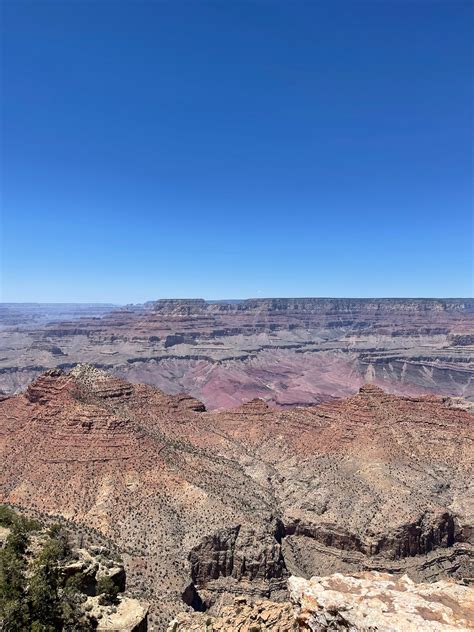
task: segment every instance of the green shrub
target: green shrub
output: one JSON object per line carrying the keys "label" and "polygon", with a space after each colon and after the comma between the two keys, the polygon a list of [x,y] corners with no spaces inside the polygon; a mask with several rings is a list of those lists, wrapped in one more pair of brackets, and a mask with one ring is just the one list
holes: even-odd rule
{"label": "green shrub", "polygon": [[83,572],[78,572],[73,575],[67,578],[65,584],[65,588],[76,591],[81,592],[84,590],[86,583],[86,578]]}
{"label": "green shrub", "polygon": [[110,604],[115,603],[119,592],[119,588],[118,587],[109,576],[102,576],[97,583],[97,587],[96,591],[100,596],[99,602],[102,605],[106,605]]}
{"label": "green shrub", "polygon": [[13,527],[11,526],[20,524],[25,531],[33,531],[37,530],[41,528],[41,524],[37,520],[28,518],[17,514],[14,510],[10,508],[5,505],[0,505],[0,526],[8,528]]}
{"label": "green shrub", "polygon": [[[51,542],[55,542],[50,540],[44,546],[34,565],[34,572],[29,583],[28,598],[32,621],[45,626],[44,632],[47,632],[49,626],[57,630],[61,630],[61,605],[58,592],[59,586],[59,576],[58,559],[54,555],[55,549],[51,546]],[[44,628],[36,628],[40,631]]]}
{"label": "green shrub", "polygon": [[13,519],[13,523],[10,523],[11,531],[7,539],[5,547],[0,552],[0,618],[4,629],[14,632],[27,629],[28,617],[28,608],[25,601],[26,587],[26,579],[25,575],[26,567],[25,553],[29,542],[29,538],[21,527]]}
{"label": "green shrub", "polygon": [[6,527],[10,527],[15,521],[17,516],[13,510],[8,507],[4,505],[0,505],[0,526]]}

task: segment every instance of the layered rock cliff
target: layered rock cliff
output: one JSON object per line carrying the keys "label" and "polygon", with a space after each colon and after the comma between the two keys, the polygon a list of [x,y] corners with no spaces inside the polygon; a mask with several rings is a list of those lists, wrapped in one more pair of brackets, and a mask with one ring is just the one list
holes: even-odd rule
{"label": "layered rock cliff", "polygon": [[31,319],[27,310],[24,322],[17,322],[0,310],[0,389],[10,393],[18,392],[44,370],[56,367],[67,369],[79,362],[89,362],[134,382],[148,382],[170,393],[185,391],[200,399],[210,408],[230,408],[257,396],[280,406],[309,405],[352,394],[366,381],[373,382],[392,392],[406,395],[425,393],[454,396],[474,400],[473,373],[474,300],[468,299],[306,299],[250,299],[245,301],[207,302],[201,299],[185,300],[163,300],[103,313],[102,317],[85,317],[47,323]]}

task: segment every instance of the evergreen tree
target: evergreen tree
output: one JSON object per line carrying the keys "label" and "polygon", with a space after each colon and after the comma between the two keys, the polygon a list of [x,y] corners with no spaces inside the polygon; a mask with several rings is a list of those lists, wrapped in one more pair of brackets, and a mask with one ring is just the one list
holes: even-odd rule
{"label": "evergreen tree", "polygon": [[14,523],[7,539],[5,547],[0,552],[0,620],[4,629],[13,632],[27,629],[28,617],[28,608],[25,601],[26,587],[26,580],[25,576],[26,564],[25,554],[28,543],[28,536],[20,523]]}

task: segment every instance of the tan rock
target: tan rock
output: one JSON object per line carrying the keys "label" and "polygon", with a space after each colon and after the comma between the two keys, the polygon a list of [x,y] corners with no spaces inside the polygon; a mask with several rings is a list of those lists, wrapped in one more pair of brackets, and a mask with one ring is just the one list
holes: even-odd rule
{"label": "tan rock", "polygon": [[314,577],[309,580],[291,576],[288,583],[291,598],[295,606],[297,619],[301,629],[317,632],[328,630],[350,630],[354,632],[367,632],[375,630],[379,632],[438,632],[465,631],[474,629],[474,588],[447,581],[441,581],[431,584],[416,584],[405,575],[399,578],[386,573],[370,572],[351,576],[338,573],[327,577]]}
{"label": "tan rock", "polygon": [[0,549],[3,548],[10,533],[10,529],[3,527],[0,526]]}
{"label": "tan rock", "polygon": [[292,604],[285,602],[261,601],[246,603],[236,599],[232,605],[223,607],[215,617],[205,613],[180,613],[169,625],[168,632],[260,632],[268,631],[279,632],[303,631],[308,632],[437,632],[467,632],[474,629],[474,588],[449,581],[440,581],[434,584],[414,583],[408,576],[396,577],[388,573],[368,572],[354,575],[335,574],[325,577],[314,577],[309,580],[292,576],[288,583]]}
{"label": "tan rock", "polygon": [[99,619],[97,631],[120,632],[145,632],[147,629],[147,623],[148,605],[135,599],[122,597],[116,607],[115,613],[110,607],[103,607],[96,605],[96,611],[92,614],[96,614],[100,611],[103,616]]}

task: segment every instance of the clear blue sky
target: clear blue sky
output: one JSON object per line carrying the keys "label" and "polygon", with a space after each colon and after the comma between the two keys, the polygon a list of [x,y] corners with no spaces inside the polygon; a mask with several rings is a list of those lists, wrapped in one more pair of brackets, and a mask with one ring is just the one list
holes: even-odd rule
{"label": "clear blue sky", "polygon": [[472,296],[473,2],[453,0],[437,1],[315,2],[259,0],[145,2],[112,0],[62,0],[58,2],[3,0],[2,5],[2,295],[3,301],[98,301],[137,302],[161,297],[336,296]]}

